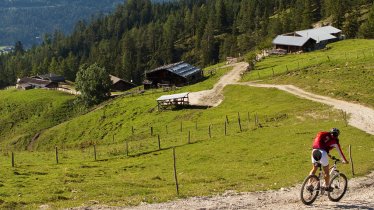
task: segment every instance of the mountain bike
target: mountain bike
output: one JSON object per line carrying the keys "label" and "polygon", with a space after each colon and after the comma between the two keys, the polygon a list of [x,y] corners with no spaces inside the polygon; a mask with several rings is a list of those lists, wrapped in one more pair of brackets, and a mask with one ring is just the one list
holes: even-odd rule
{"label": "mountain bike", "polygon": [[[316,199],[318,195],[323,195],[326,191],[324,187],[324,173],[321,167],[321,164],[318,164],[319,168],[319,176],[314,175],[310,175],[305,179],[301,188],[300,196],[301,200],[305,205],[309,205],[313,203]],[[340,172],[337,168],[337,163],[341,161],[333,156],[334,164],[330,169],[330,179],[329,190],[327,190],[328,199],[334,202],[338,202],[345,194],[348,186],[348,181],[346,175]]]}

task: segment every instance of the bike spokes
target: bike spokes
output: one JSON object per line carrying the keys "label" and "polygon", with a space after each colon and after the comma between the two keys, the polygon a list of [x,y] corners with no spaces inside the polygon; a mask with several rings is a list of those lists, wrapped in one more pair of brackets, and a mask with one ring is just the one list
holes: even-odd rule
{"label": "bike spokes", "polygon": [[318,195],[320,190],[320,183],[318,177],[314,175],[309,175],[305,180],[302,186],[301,193],[300,192],[301,199],[304,204],[309,205],[314,202]]}

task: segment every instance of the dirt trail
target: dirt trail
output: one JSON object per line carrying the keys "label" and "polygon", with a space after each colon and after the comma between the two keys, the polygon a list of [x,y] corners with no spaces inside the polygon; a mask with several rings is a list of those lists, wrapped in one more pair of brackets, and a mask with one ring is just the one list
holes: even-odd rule
{"label": "dirt trail", "polygon": [[214,107],[219,105],[223,100],[222,90],[223,90],[225,86],[229,84],[233,84],[239,81],[241,77],[241,74],[245,71],[248,66],[248,64],[244,62],[240,62],[233,65],[234,68],[230,72],[225,75],[214,85],[213,89],[196,92],[191,92],[189,95],[189,100],[191,105],[204,106],[212,106]]}
{"label": "dirt trail", "polygon": [[143,204],[137,207],[125,208],[128,209],[179,209],[184,210],[197,209],[201,210],[226,209],[312,209],[374,209],[374,172],[367,176],[349,180],[349,187],[347,193],[340,202],[333,202],[329,201],[326,195],[317,198],[313,205],[309,206],[302,204],[299,198],[300,185],[289,188],[281,188],[280,190],[248,193],[237,193],[229,191],[221,195],[209,197],[195,197],[166,203],[154,204]]}
{"label": "dirt trail", "polygon": [[257,87],[272,88],[276,88],[285,91],[303,98],[329,105],[333,106],[335,109],[339,109],[344,111],[349,114],[349,125],[353,126],[370,134],[374,135],[374,110],[367,107],[361,105],[339,100],[324,96],[313,94],[305,91],[292,85],[281,85],[259,84],[251,82],[246,83],[235,83],[241,85],[247,85]]}

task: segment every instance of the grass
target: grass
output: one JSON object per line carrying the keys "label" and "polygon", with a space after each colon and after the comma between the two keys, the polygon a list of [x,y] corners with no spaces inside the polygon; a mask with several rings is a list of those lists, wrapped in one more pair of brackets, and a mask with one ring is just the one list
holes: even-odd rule
{"label": "grass", "polygon": [[[310,169],[310,146],[317,131],[339,126],[342,131],[341,141],[343,149],[347,154],[348,144],[352,144],[357,174],[362,175],[374,169],[374,142],[372,136],[349,126],[345,127],[344,122],[334,110],[327,106],[301,99],[286,93],[273,89],[265,89],[237,86],[225,87],[225,101],[218,107],[204,110],[198,109],[177,110],[164,112],[146,111],[155,104],[154,99],[160,94],[120,98],[102,108],[73,119],[46,131],[40,138],[37,152],[15,152],[16,167],[12,168],[10,162],[10,151],[1,150],[0,163],[3,167],[0,173],[0,182],[1,208],[36,208],[47,203],[52,209],[85,205],[89,206],[95,203],[118,206],[139,204],[141,202],[161,202],[177,198],[173,178],[172,146],[177,146],[177,167],[180,186],[180,197],[218,194],[226,190],[249,191],[275,189],[301,182]],[[55,143],[60,149],[60,164],[55,164],[54,147]],[[254,127],[253,116],[256,112],[259,116],[262,128]],[[89,141],[97,142],[97,153],[98,161],[94,161],[93,148]],[[228,135],[224,136],[224,121],[227,114],[229,120]],[[237,112],[240,112],[243,131],[239,131],[237,120]],[[162,150],[158,150],[156,134],[161,134]],[[126,156],[125,147],[125,139],[129,142],[130,156]],[[349,166],[343,165],[341,170],[350,176]],[[187,143],[188,131],[192,133],[191,144]],[[208,125],[212,125],[212,139],[208,134]],[[150,136],[150,126],[154,126],[154,136]],[[131,126],[135,126],[135,134],[132,135]],[[247,111],[251,115],[248,122]],[[182,121],[182,132],[179,130]],[[194,128],[198,121],[198,129]],[[168,124],[168,134],[165,133]],[[111,134],[115,135],[114,141]]]}
{"label": "grass", "polygon": [[264,80],[261,82],[279,84],[293,84],[306,90],[344,100],[351,101],[363,104],[372,108],[374,107],[374,99],[373,95],[374,89],[374,40],[345,40],[328,45],[328,49],[306,53],[293,55],[279,56],[271,56],[256,64],[255,70],[245,75],[242,81]]}
{"label": "grass", "polygon": [[54,91],[40,90],[21,91],[14,89],[0,91],[0,116],[0,144],[2,147],[24,149],[29,143],[32,137],[43,130],[56,125],[80,113],[79,106],[73,104],[74,97],[64,93]]}

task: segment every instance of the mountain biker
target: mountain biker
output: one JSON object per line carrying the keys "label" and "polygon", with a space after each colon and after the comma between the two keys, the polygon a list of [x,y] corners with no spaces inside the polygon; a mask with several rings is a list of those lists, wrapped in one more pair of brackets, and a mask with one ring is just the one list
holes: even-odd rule
{"label": "mountain biker", "polygon": [[329,184],[330,175],[329,174],[329,166],[328,157],[332,157],[329,153],[330,149],[336,148],[341,158],[343,163],[347,164],[348,162],[343,153],[340,146],[338,137],[340,133],[340,130],[336,128],[332,128],[329,132],[319,132],[315,138],[313,143],[312,160],[313,167],[311,171],[310,170],[310,175],[315,174],[318,168],[318,164],[321,164],[323,166],[325,183],[325,188],[328,192],[332,190],[328,188]]}

